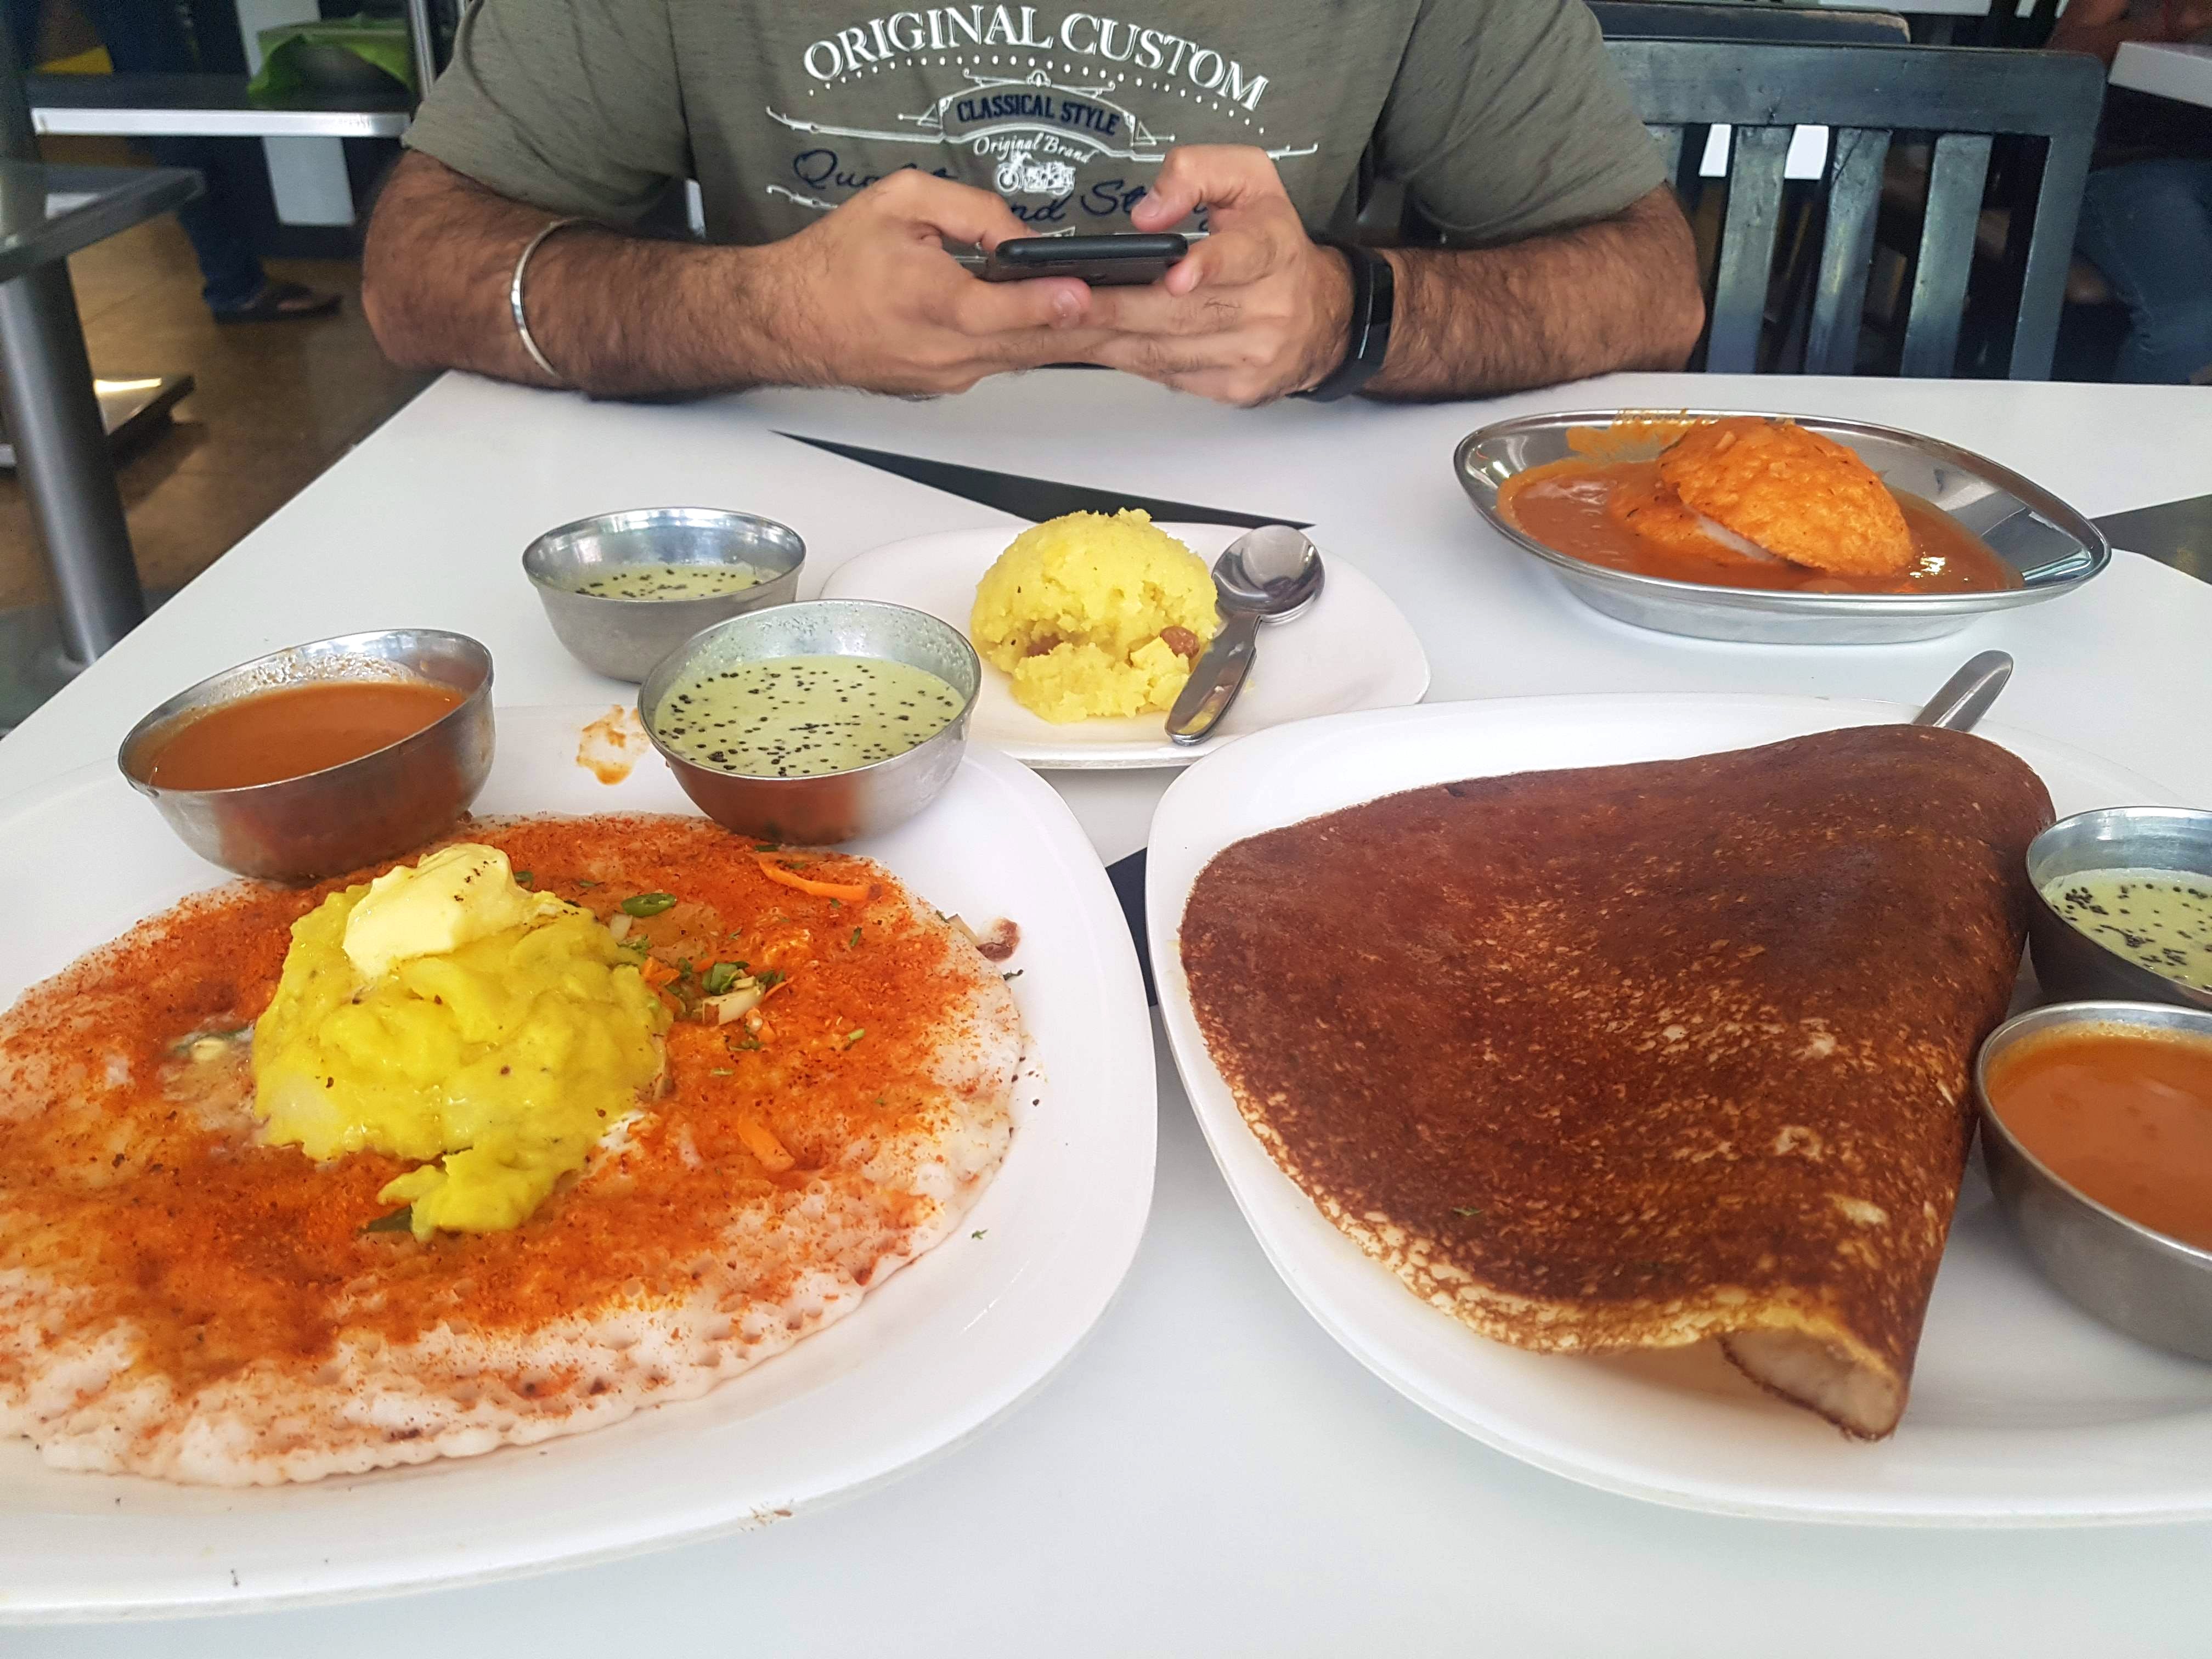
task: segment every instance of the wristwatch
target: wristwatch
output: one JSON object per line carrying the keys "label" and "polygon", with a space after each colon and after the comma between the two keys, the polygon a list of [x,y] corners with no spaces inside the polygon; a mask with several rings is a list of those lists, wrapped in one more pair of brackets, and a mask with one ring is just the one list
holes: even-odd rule
{"label": "wristwatch", "polygon": [[1395,271],[1389,260],[1375,250],[1330,238],[1315,238],[1321,245],[1335,248],[1348,260],[1353,283],[1346,355],[1334,370],[1315,386],[1296,395],[1315,401],[1335,401],[1358,392],[1384,365],[1390,337],[1395,305]]}

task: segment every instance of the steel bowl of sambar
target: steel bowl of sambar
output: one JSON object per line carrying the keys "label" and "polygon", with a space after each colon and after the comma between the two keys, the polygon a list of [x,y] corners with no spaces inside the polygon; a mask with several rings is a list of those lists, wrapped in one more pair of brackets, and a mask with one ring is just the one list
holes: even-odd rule
{"label": "steel bowl of sambar", "polygon": [[480,792],[494,760],[493,658],[483,644],[458,632],[399,628],[301,643],[223,671],[171,697],[141,718],[121,743],[117,763],[130,785],[151,799],[172,830],[200,857],[241,876],[306,882],[352,870],[419,847],[457,819]]}
{"label": "steel bowl of sambar", "polygon": [[1975,1069],[1982,1158],[1996,1199],[2038,1268],[2068,1297],[2099,1320],[2144,1343],[2212,1362],[2212,1013],[2161,1003],[2088,1001],[2052,1005],[2027,1012],[2002,1025],[1984,1042]]}

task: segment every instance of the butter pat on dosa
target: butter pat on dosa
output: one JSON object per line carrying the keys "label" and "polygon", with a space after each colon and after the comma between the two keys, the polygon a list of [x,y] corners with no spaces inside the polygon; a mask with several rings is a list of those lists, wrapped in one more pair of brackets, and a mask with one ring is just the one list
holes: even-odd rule
{"label": "butter pat on dosa", "polygon": [[1852,729],[1696,759],[1472,780],[1407,792],[1247,839],[1219,853],[1193,885],[1180,941],[1195,1015],[1212,1055],[1255,1134],[1330,1220],[1425,1298],[1490,1338],[1551,1352],[1678,1346],[1714,1337],[1753,1380],[1865,1438],[1896,1425],[1971,1138],[1970,1068],[1977,1045],[2008,1008],[2025,933],[2024,848],[2051,816],[2048,794],[2029,768],[1996,745],[1964,734],[1901,726]]}

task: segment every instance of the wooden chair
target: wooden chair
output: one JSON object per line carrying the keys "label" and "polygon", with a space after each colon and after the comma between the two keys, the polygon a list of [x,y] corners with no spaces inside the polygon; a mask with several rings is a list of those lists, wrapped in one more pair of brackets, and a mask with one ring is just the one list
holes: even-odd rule
{"label": "wooden chair", "polygon": [[[1711,288],[1703,367],[1715,372],[1856,373],[1886,156],[1894,133],[1933,138],[1924,213],[1894,371],[1910,376],[1950,377],[1956,370],[1977,234],[1994,147],[2001,139],[2020,146],[2006,249],[1991,286],[1978,299],[2005,335],[1988,356],[2009,378],[2048,378],[2082,189],[2104,87],[2099,64],[2085,57],[2026,52],[1879,46],[1759,46],[1707,40],[1621,39],[1607,46],[1671,172],[1679,170],[1686,129],[1725,124],[1733,127],[1726,212]],[[1829,127],[1828,158],[1819,185],[1820,234],[1802,283],[1784,283],[1783,315],[1769,318],[1788,149],[1795,127]]]}
{"label": "wooden chair", "polygon": [[[1642,39],[1729,40],[1770,45],[1909,45],[1911,33],[1905,17],[1894,13],[1766,0],[1585,0],[1603,33],[1609,40]],[[1695,219],[1706,192],[1701,168],[1708,150],[1711,125],[1698,125],[1685,128],[1674,179],[1678,195]],[[1793,200],[1790,217],[1801,217],[1805,204]]]}

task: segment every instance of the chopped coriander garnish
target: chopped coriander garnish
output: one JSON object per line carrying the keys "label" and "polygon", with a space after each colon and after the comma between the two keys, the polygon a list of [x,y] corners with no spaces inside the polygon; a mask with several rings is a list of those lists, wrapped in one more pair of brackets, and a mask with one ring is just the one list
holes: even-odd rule
{"label": "chopped coriander garnish", "polygon": [[665,892],[653,892],[633,896],[621,900],[619,907],[623,912],[635,918],[647,918],[662,914],[673,907],[677,901],[673,895]]}
{"label": "chopped coriander garnish", "polygon": [[403,1207],[367,1223],[361,1231],[366,1233],[392,1231],[411,1231],[411,1206]]}
{"label": "chopped coriander garnish", "polygon": [[581,888],[588,890],[596,888],[604,884],[600,881],[579,878],[574,879],[575,884]]}
{"label": "chopped coriander garnish", "polygon": [[526,887],[531,886],[534,879],[534,874],[532,871],[525,870],[514,872],[514,878],[518,884]]}
{"label": "chopped coriander garnish", "polygon": [[848,948],[857,948],[862,939],[864,930],[857,926],[853,931],[848,942]]}
{"label": "chopped coriander garnish", "polygon": [[759,971],[754,977],[763,992],[784,981],[787,975],[781,969],[767,969]]}
{"label": "chopped coriander garnish", "polygon": [[742,1040],[726,1039],[726,1048],[733,1052],[760,1051],[763,1046],[757,1037],[748,1037]]}
{"label": "chopped coriander garnish", "polygon": [[744,972],[745,965],[741,963],[723,961],[714,964],[703,976],[702,985],[707,995],[716,996],[727,993]]}
{"label": "chopped coriander garnish", "polygon": [[844,1037],[845,1045],[848,1048],[863,1039],[866,1034],[865,1028],[854,1030]]}
{"label": "chopped coriander garnish", "polygon": [[1002,980],[1009,982],[1021,976],[1026,971],[1022,969],[1018,969],[1002,974]]}
{"label": "chopped coriander garnish", "polygon": [[988,1229],[979,1229],[971,1232],[970,1236],[971,1239],[979,1240],[984,1237]]}

